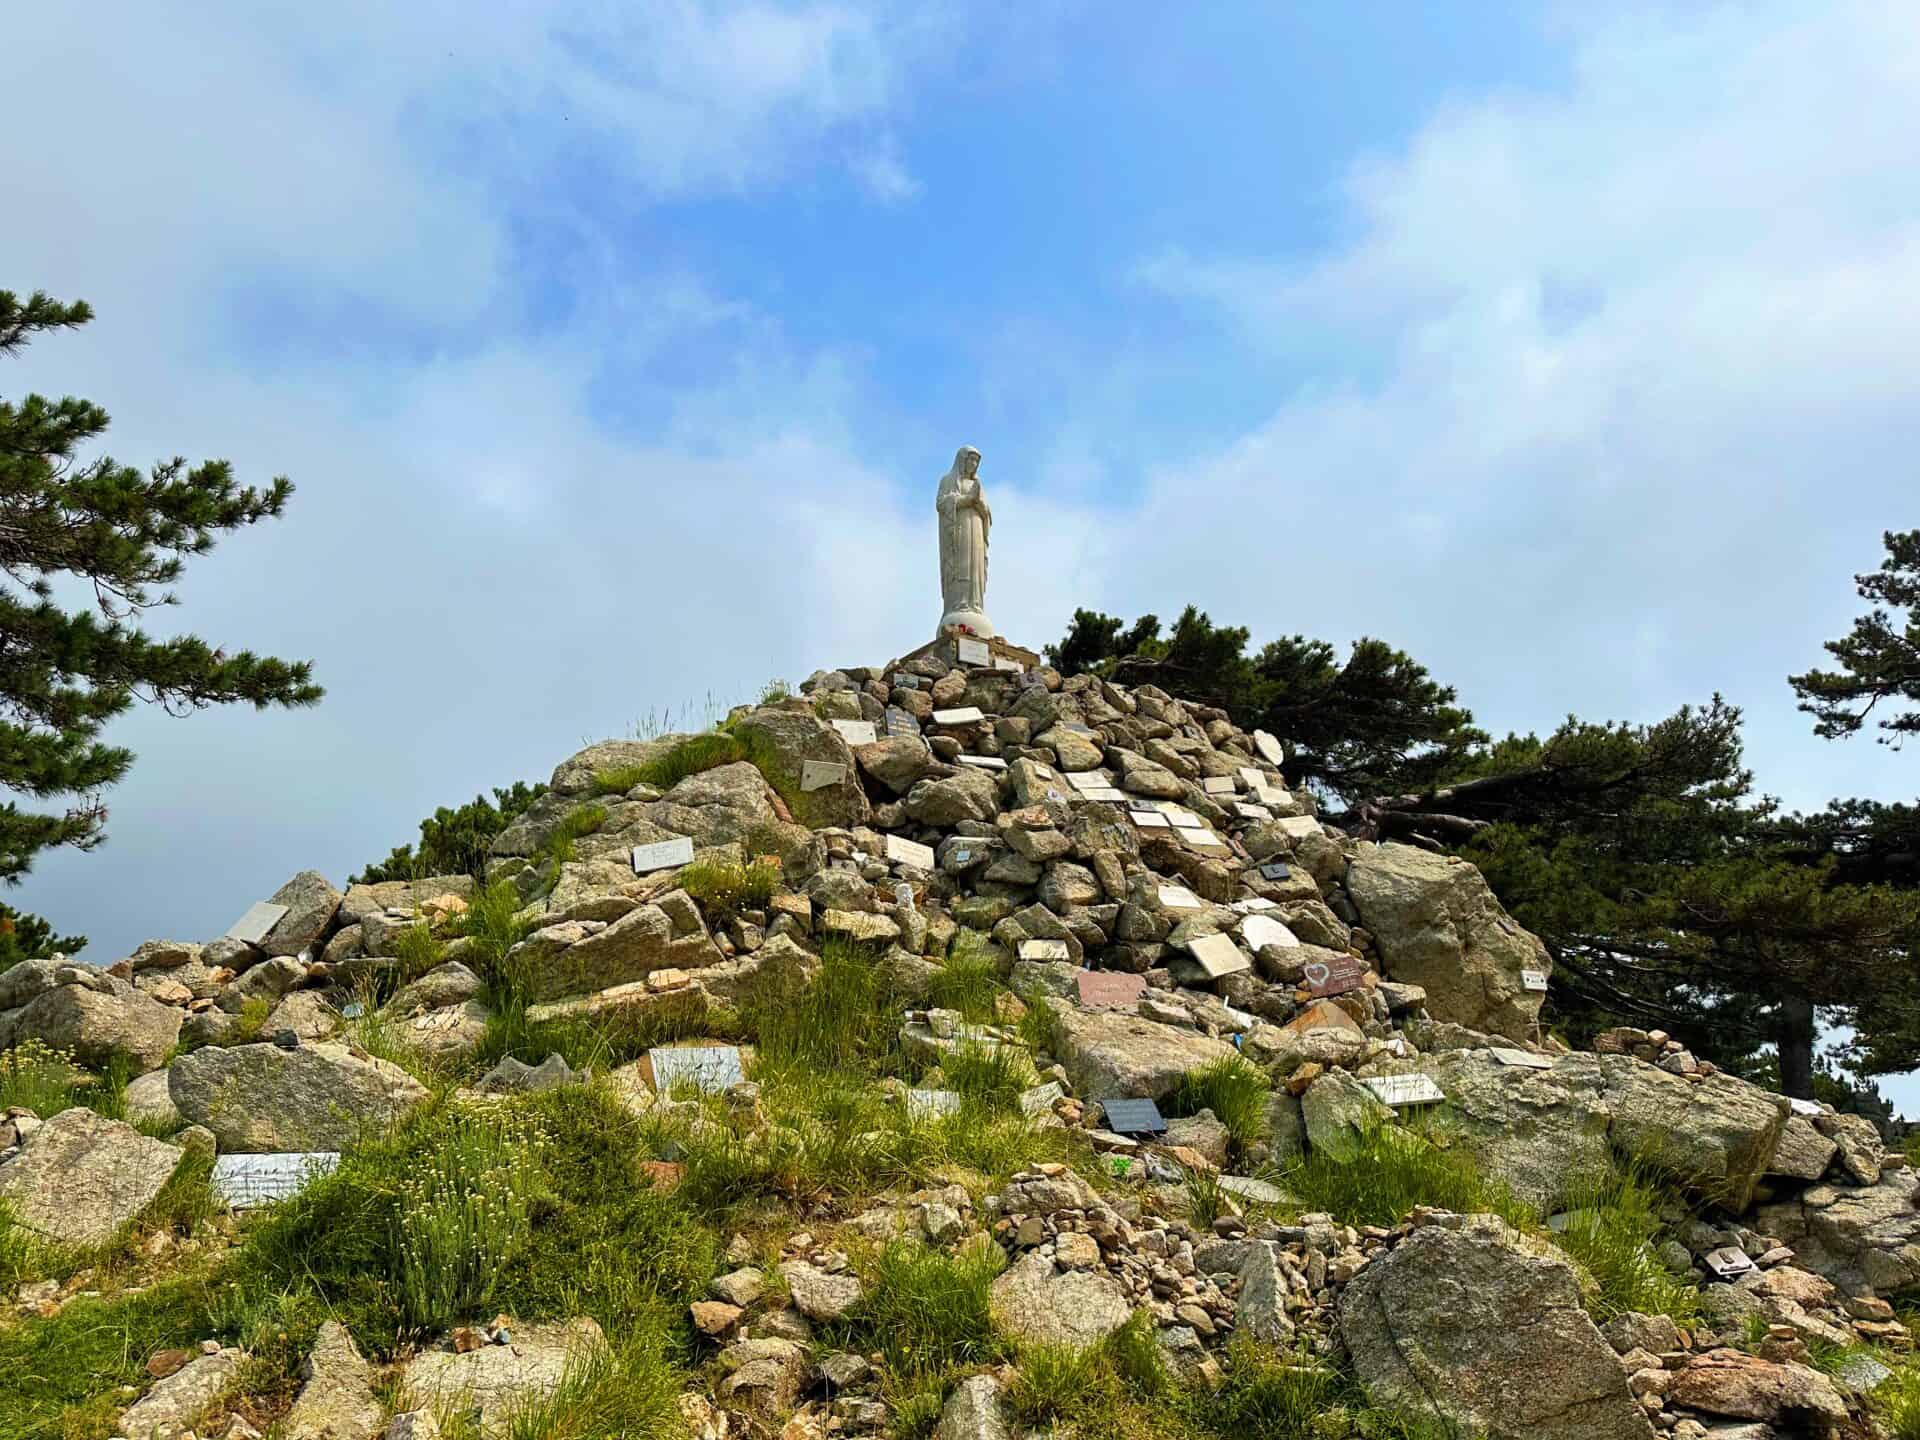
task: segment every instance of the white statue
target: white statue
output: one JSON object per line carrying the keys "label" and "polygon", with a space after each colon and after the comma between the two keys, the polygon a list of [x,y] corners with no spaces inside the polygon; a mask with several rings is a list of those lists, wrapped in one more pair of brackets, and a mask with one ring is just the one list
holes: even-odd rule
{"label": "white statue", "polygon": [[937,637],[956,624],[984,639],[996,634],[984,610],[992,516],[977,475],[981,452],[965,445],[957,451],[952,467],[940,480],[937,495],[941,581],[944,612]]}

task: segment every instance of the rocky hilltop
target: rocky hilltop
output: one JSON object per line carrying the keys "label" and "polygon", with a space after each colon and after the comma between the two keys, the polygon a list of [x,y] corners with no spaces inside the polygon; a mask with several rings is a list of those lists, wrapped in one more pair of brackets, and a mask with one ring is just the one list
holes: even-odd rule
{"label": "rocky hilltop", "polygon": [[[1712,1068],[1661,1034],[1620,1029],[1578,1054],[1540,1029],[1551,961],[1460,858],[1348,839],[1287,785],[1279,742],[1156,689],[1059,676],[1011,647],[954,638],[885,666],[827,671],[701,735],[599,743],[561,762],[539,802],[496,837],[484,873],[349,887],[298,874],[227,938],[150,942],[109,968],[35,960],[0,975],[0,1039],[15,1077],[55,1056],[83,1104],[10,1111],[0,1173],[20,1281],[11,1345],[47,1344],[77,1314],[96,1327],[186,1274],[267,1274],[307,1306],[274,1345],[219,1306],[127,1341],[133,1381],[107,1368],[11,1434],[374,1436],[457,1434],[916,1435],[1473,1435],[1522,1440],[1872,1435],[1909,1340],[1893,1304],[1920,1284],[1915,1178],[1865,1119],[1787,1100]],[[504,1209],[432,1249],[348,1244],[350,1195],[395,1232],[499,1191]],[[298,1196],[237,1214],[233,1177],[258,1155],[313,1157]],[[640,1344],[666,1384],[645,1427],[581,1397],[628,1394]],[[523,1195],[511,1156],[469,1173],[443,1157],[481,1131],[532,1155]],[[581,1235],[617,1194],[649,1217],[591,1241],[559,1260],[540,1235]],[[607,1256],[646,1290],[646,1312],[603,1302]],[[562,1156],[582,1128],[598,1137],[591,1185]],[[374,1175],[439,1177],[395,1200]],[[209,1196],[204,1214],[177,1202],[193,1175]],[[289,1234],[309,1249],[301,1275],[284,1267]],[[557,1263],[568,1283],[515,1285]]]}

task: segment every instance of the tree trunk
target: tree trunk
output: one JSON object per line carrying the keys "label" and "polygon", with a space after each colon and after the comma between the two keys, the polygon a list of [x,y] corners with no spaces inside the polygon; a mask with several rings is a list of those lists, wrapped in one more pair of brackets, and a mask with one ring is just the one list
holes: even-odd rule
{"label": "tree trunk", "polygon": [[1775,1017],[1775,1039],[1778,1050],[1782,1092],[1792,1098],[1812,1100],[1813,1053],[1815,1036],[1814,1008],[1810,1000],[1796,995],[1780,1000]]}

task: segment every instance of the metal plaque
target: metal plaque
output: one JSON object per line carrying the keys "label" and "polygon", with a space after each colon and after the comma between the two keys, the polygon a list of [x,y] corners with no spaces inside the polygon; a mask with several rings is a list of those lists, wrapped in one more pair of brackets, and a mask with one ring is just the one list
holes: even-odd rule
{"label": "metal plaque", "polygon": [[1262,914],[1252,914],[1241,923],[1241,935],[1247,945],[1257,953],[1269,945],[1287,948],[1297,948],[1301,942],[1286,925],[1270,916]]}
{"label": "metal plaque", "polygon": [[906,1095],[906,1112],[910,1118],[933,1118],[957,1113],[961,1106],[961,1098],[958,1093],[944,1090],[907,1090]]}
{"label": "metal plaque", "polygon": [[289,911],[288,906],[259,901],[251,906],[226,932],[227,937],[255,944],[263,940]]}
{"label": "metal plaque", "polygon": [[1107,1130],[1123,1136],[1160,1135],[1166,1132],[1166,1123],[1153,1099],[1115,1098],[1099,1100],[1103,1112]]}
{"label": "metal plaque", "polygon": [[983,667],[991,665],[993,657],[989,645],[980,640],[961,637],[956,639],[956,659],[961,665]]}
{"label": "metal plaque", "polygon": [[885,854],[888,861],[930,871],[936,868],[937,860],[935,852],[932,847],[894,835],[887,835],[885,839]]}
{"label": "metal plaque", "polygon": [[1704,1264],[1718,1279],[1733,1280],[1753,1272],[1756,1268],[1751,1258],[1739,1247],[1729,1246],[1711,1251],[1703,1257]]}
{"label": "metal plaque", "polygon": [[1252,962],[1228,935],[1214,934],[1194,937],[1186,942],[1186,949],[1209,979],[1216,980],[1252,969]]}
{"label": "metal plaque", "polygon": [[865,720],[834,719],[830,723],[849,746],[874,744],[878,738],[875,723]]}
{"label": "metal plaque", "polygon": [[983,712],[975,705],[944,710],[936,710],[932,716],[934,723],[944,726],[955,726],[980,722],[986,718]]}
{"label": "metal plaque", "polygon": [[1232,777],[1206,777],[1203,782],[1203,791],[1210,795],[1230,795],[1236,793],[1237,788]]}
{"label": "metal plaque", "polygon": [[1076,978],[1080,1006],[1087,1009],[1130,1009],[1137,1005],[1146,988],[1145,978],[1141,975],[1118,972],[1079,971]]}
{"label": "metal plaque", "polygon": [[1227,849],[1227,845],[1208,829],[1180,827],[1176,826],[1175,833],[1182,840],[1188,844],[1200,849]]}
{"label": "metal plaque", "polygon": [[680,867],[692,863],[694,856],[693,838],[681,836],[670,840],[633,847],[632,866],[636,874],[645,874],[661,870]]}
{"label": "metal plaque", "polygon": [[1059,939],[1029,939],[1021,942],[1018,948],[1018,956],[1021,960],[1036,962],[1059,962],[1072,960],[1071,951],[1067,942]]}
{"label": "metal plaque", "polygon": [[744,1080],[740,1051],[731,1045],[710,1047],[662,1047],[649,1050],[648,1057],[656,1092],[665,1095],[681,1083],[690,1083],[705,1093],[718,1093]]}
{"label": "metal plaque", "polygon": [[1267,731],[1257,729],[1253,734],[1254,743],[1261,756],[1277,768],[1284,765],[1284,751],[1279,741]]}
{"label": "metal plaque", "polygon": [[1158,899],[1161,906],[1167,909],[1206,909],[1205,904],[1186,887],[1175,885],[1160,885],[1158,889]]}
{"label": "metal plaque", "polygon": [[1443,1103],[1446,1099],[1445,1094],[1429,1076],[1421,1073],[1368,1078],[1364,1082],[1378,1099],[1389,1106],[1398,1106]]}
{"label": "metal plaque", "polygon": [[1489,1049],[1491,1055],[1501,1066],[1541,1070],[1552,1070],[1554,1062],[1551,1057],[1511,1047],[1496,1046]]}
{"label": "metal plaque", "polygon": [[1546,992],[1549,987],[1549,981],[1546,973],[1542,971],[1522,969],[1521,976],[1523,987],[1530,992]]}
{"label": "metal plaque", "polygon": [[1303,967],[1303,985],[1314,998],[1330,998],[1350,992],[1361,987],[1368,972],[1365,964],[1354,957],[1341,955],[1325,961],[1311,961]]}
{"label": "metal plaque", "polygon": [[341,1158],[337,1151],[221,1155],[215,1159],[211,1182],[215,1196],[234,1211],[255,1208],[291,1198],[313,1179],[334,1171]]}
{"label": "metal plaque", "polygon": [[840,762],[803,761],[801,777],[801,790],[807,793],[843,783],[847,776],[847,767]]}
{"label": "metal plaque", "polygon": [[1259,873],[1264,879],[1277,882],[1289,879],[1291,875],[1291,867],[1284,861],[1270,861],[1259,866]]}
{"label": "metal plaque", "polygon": [[1003,758],[994,756],[961,754],[957,759],[960,764],[976,768],[990,770],[1005,770],[1009,767]]}

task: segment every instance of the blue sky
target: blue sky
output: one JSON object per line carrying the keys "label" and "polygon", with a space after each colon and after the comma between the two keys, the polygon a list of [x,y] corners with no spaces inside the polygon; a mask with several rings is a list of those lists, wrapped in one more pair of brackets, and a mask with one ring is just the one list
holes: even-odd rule
{"label": "blue sky", "polygon": [[1920,757],[1815,741],[1784,685],[1855,612],[1848,576],[1878,562],[1880,530],[1916,525],[1920,311],[1920,14],[1894,3],[1567,6],[705,3],[384,6],[38,7],[13,19],[0,127],[13,138],[0,284],[91,299],[100,319],[0,367],[0,391],[82,392],[109,406],[121,458],[216,454],[299,486],[287,518],[193,566],[163,627],[315,661],[330,699],[303,715],[129,716],[115,736],[141,753],[100,853],[48,857],[13,899],[89,936],[104,963],[148,936],[208,937],[299,867],[343,875],[408,837],[421,813],[550,768],[583,741],[737,702],[772,677],[882,660],[917,645],[937,617],[931,491],[958,444],[978,445],[998,517],[991,608],[1004,630],[1035,645],[1057,636],[1075,605],[1170,615],[1191,600],[1257,635],[1381,636],[1414,652],[1495,730],[1550,727],[1568,713],[1646,721],[1719,690],[1744,707],[1759,784],[1799,806],[1842,794],[1912,797]]}

